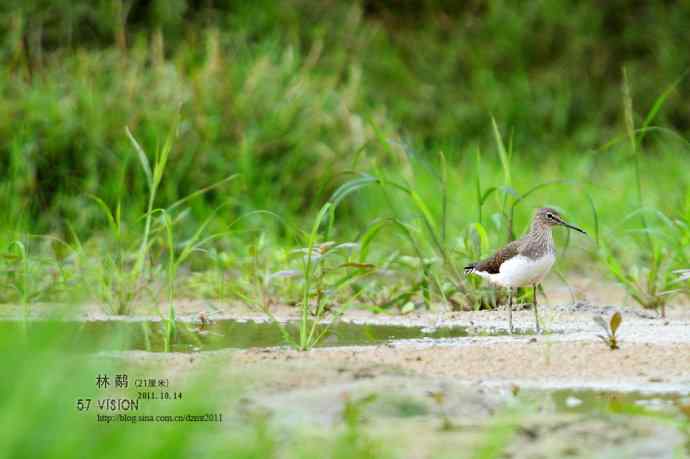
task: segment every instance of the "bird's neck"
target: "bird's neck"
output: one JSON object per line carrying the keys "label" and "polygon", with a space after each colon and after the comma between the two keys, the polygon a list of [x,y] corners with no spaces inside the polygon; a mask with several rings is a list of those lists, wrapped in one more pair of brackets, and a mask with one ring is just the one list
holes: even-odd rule
{"label": "bird's neck", "polygon": [[539,256],[555,252],[555,246],[550,226],[534,222],[531,227],[527,237],[534,248],[535,255]]}

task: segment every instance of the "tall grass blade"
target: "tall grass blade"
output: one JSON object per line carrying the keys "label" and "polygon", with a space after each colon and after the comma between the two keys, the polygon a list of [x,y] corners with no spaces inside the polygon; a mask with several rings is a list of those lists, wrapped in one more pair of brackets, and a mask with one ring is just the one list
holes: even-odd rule
{"label": "tall grass blade", "polygon": [[140,163],[144,172],[146,176],[149,189],[153,186],[153,175],[148,157],[143,149],[139,143],[132,134],[128,127],[125,127],[125,132],[134,148],[137,153]]}
{"label": "tall grass blade", "polygon": [[665,88],[663,92],[657,97],[653,105],[650,109],[645,118],[639,131],[638,142],[641,145],[647,132],[649,132],[647,128],[650,126],[656,116],[670,96],[677,87],[687,76],[690,71],[690,69],[688,69],[679,77]]}
{"label": "tall grass blade", "polygon": [[492,116],[491,118],[494,136],[498,149],[499,156],[501,163],[503,171],[504,177],[504,185],[509,187],[512,186],[511,172],[510,163],[510,156],[506,150],[500,131],[496,122],[495,118]]}

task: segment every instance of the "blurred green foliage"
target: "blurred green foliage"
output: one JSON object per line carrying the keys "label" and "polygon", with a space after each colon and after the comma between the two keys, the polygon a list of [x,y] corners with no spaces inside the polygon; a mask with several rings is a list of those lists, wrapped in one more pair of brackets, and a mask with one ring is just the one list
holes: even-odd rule
{"label": "blurred green foliage", "polygon": [[[379,182],[402,186],[359,189],[338,206],[333,232],[318,231],[342,242],[360,242],[366,250],[354,262],[376,264],[376,272],[333,301],[355,298],[375,308],[404,307],[441,299],[452,302],[458,287],[439,274],[442,255],[458,265],[505,241],[508,201],[516,208],[514,232],[523,231],[534,206],[554,203],[569,211],[569,217],[596,236],[595,242],[575,242],[588,260],[598,258],[600,238],[609,268],[633,292],[650,291],[663,296],[671,268],[687,267],[690,259],[690,180],[688,78],[689,2],[443,1],[362,1],[4,0],[0,8],[0,114],[0,302],[93,300],[95,289],[113,290],[107,279],[131,270],[140,243],[149,190],[140,162],[125,133],[126,125],[149,154],[159,149],[178,114],[181,120],[154,208],[164,208],[235,173],[239,178],[202,194],[171,214],[179,244],[166,243],[161,231],[151,235],[146,300],[160,298],[156,286],[170,253],[184,248],[209,221],[208,234],[233,234],[212,241],[181,267],[180,296],[254,299],[259,304],[300,299],[300,281],[279,281],[273,275],[300,262],[292,251],[317,212],[337,188],[361,172],[373,173]],[[92,422],[70,411],[75,397],[93,394],[92,375],[110,366],[93,367],[55,353],[51,335],[28,344],[22,335],[0,336],[3,371],[14,376],[0,381],[0,452],[8,457],[114,456],[187,457],[204,444],[210,456],[271,457],[276,443],[262,420],[254,420],[227,438],[177,426],[159,429],[95,431]],[[622,68],[629,74],[629,114],[634,126],[663,126],[628,145],[624,137]],[[502,165],[490,118],[495,117],[512,158]],[[336,457],[359,457],[346,444],[355,430],[351,428],[335,445]],[[118,222],[115,238],[94,196],[100,198]],[[550,180],[571,180],[541,189],[517,205],[517,197]],[[654,237],[653,251],[646,248],[649,234]],[[633,159],[642,172],[638,186]],[[648,216],[640,229],[639,213]],[[272,214],[251,214],[261,208]]]}
{"label": "blurred green foliage", "polygon": [[[444,276],[433,278],[434,252],[447,264],[467,262],[524,230],[533,208],[547,203],[561,207],[575,223],[596,228],[596,244],[579,243],[581,258],[596,259],[600,242],[604,242],[611,272],[631,285],[640,276],[617,269],[614,262],[650,264],[647,222],[670,234],[654,253],[673,253],[675,257],[656,279],[669,279],[653,289],[655,297],[670,285],[669,269],[685,267],[689,252],[678,241],[686,240],[690,158],[686,136],[690,128],[687,34],[690,8],[686,2],[550,2],[342,1],[137,1],[131,0],[9,1],[0,5],[0,27],[8,31],[0,39],[0,229],[1,274],[9,278],[0,295],[6,301],[35,301],[58,297],[96,272],[112,272],[97,253],[118,253],[120,270],[128,271],[129,250],[140,242],[149,189],[137,153],[124,133],[127,126],[148,154],[158,151],[178,114],[180,121],[153,209],[166,209],[178,200],[236,173],[239,178],[200,194],[170,215],[180,245],[203,227],[215,238],[181,270],[218,269],[220,276],[202,290],[224,291],[225,276],[253,272],[234,291],[250,292],[272,272],[284,269],[289,256],[278,250],[304,242],[304,229],[337,188],[363,172],[378,177],[378,183],[399,183],[397,190],[370,186],[339,202],[333,233],[323,232],[339,242],[356,241],[388,218],[403,224],[378,235],[369,260],[386,269],[406,265],[406,254],[419,259],[407,268],[416,274],[424,264],[423,278],[411,281],[423,290],[428,305],[430,284],[443,291]],[[159,233],[151,239],[151,263],[164,263],[167,248]],[[32,263],[17,262],[14,241],[21,241]],[[119,218],[117,241],[108,235],[108,213]],[[392,290],[378,304],[410,295]],[[438,223],[439,234],[421,234]],[[660,217],[627,218],[637,212]],[[268,260],[257,272],[259,256]],[[624,92],[623,67],[628,77]]]}
{"label": "blurred green foliage", "polygon": [[[240,380],[225,380],[222,385],[212,369],[204,366],[193,375],[182,378],[165,364],[134,364],[126,358],[67,354],[61,348],[73,339],[56,328],[42,327],[41,333],[8,332],[0,335],[0,347],[13,350],[4,354],[0,367],[4,374],[11,372],[13,377],[0,379],[0,407],[5,415],[0,420],[0,458],[66,458],[85,457],[118,458],[129,456],[148,458],[224,457],[253,459],[286,458],[350,458],[389,457],[388,453],[375,455],[370,451],[385,452],[380,444],[375,451],[365,447],[373,444],[359,428],[359,420],[349,420],[327,429],[317,437],[296,427],[286,434],[275,429],[269,410],[242,409],[238,399],[244,389]],[[113,399],[137,400],[139,391],[183,394],[180,399],[139,400],[137,411],[99,409],[98,401]],[[220,422],[170,422],[159,420],[159,416],[203,416],[207,414],[222,414]],[[153,388],[136,389],[135,380],[143,378],[168,379],[169,389]],[[127,389],[115,387],[115,375],[127,375]],[[97,387],[97,377],[109,378],[110,386]],[[107,423],[97,419],[109,416],[117,418]],[[153,421],[140,420],[138,416],[151,416]],[[129,416],[129,420],[122,420],[119,416]]]}
{"label": "blurred green foliage", "polygon": [[[491,146],[490,113],[506,126],[521,158],[582,154],[609,141],[620,128],[620,70],[626,65],[633,79],[633,97],[640,107],[650,107],[662,86],[681,76],[689,64],[685,45],[690,8],[686,3],[648,2],[528,2],[524,4],[497,1],[449,2],[315,2],[299,1],[214,2],[105,0],[89,1],[7,1],[0,8],[0,22],[7,31],[1,47],[0,151],[3,206],[42,224],[36,229],[60,228],[65,217],[77,228],[90,228],[89,215],[82,212],[85,193],[97,193],[110,204],[131,195],[142,195],[145,186],[122,130],[127,124],[151,151],[178,109],[185,121],[172,158],[174,166],[159,199],[171,202],[235,171],[243,175],[244,197],[234,203],[237,209],[268,208],[288,214],[319,207],[322,189],[334,190],[336,175],[352,166],[359,148],[372,142],[371,122],[389,137],[396,133],[429,155],[437,148],[453,149],[450,159],[473,154],[473,145]],[[690,127],[690,110],[682,95],[689,87],[685,79],[667,101],[658,121],[683,133]],[[383,158],[381,148],[371,146],[364,159]],[[222,198],[212,193],[207,199],[218,203]]]}

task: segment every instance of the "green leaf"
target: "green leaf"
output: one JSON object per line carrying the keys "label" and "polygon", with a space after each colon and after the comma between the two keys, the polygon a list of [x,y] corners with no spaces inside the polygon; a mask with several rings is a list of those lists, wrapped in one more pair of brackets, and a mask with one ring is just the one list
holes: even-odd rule
{"label": "green leaf", "polygon": [[646,128],[650,126],[652,122],[666,101],[678,85],[688,74],[690,70],[686,70],[681,76],[665,88],[665,90],[658,96],[649,112],[647,114],[643,122],[642,127],[639,131],[640,134],[638,142],[641,144],[647,132]]}
{"label": "green leaf", "polygon": [[506,186],[511,186],[512,182],[511,180],[510,165],[510,158],[506,150],[498,127],[495,119],[492,115],[492,122],[493,130],[504,174],[504,181]]}
{"label": "green leaf", "polygon": [[356,191],[372,184],[378,182],[378,178],[366,174],[349,181],[340,186],[331,196],[329,200],[331,202],[336,206],[348,195]]}
{"label": "green leaf", "polygon": [[118,225],[116,221],[116,217],[113,214],[111,210],[108,206],[102,199],[95,195],[87,194],[87,197],[91,199],[96,202],[102,211],[102,212],[106,217],[109,225],[114,234],[117,235],[118,233]]}
{"label": "green leaf", "polygon": [[633,106],[630,86],[627,69],[623,66],[623,94],[624,116],[625,126],[627,135],[634,153],[637,153],[637,141],[635,133],[634,116]]}
{"label": "green leaf", "polygon": [[415,192],[411,190],[410,195],[416,206],[428,224],[435,233],[437,226],[431,212],[424,202],[424,200]]}
{"label": "green leaf", "polygon": [[170,211],[178,207],[188,201],[196,197],[206,193],[218,187],[239,177],[239,174],[233,174],[213,184],[200,189],[195,191],[175,202],[166,209]]}
{"label": "green leaf", "polygon": [[401,314],[407,314],[413,312],[415,309],[415,304],[412,302],[406,302],[401,309]]}
{"label": "green leaf", "polygon": [[469,226],[470,229],[475,231],[479,238],[480,244],[480,255],[487,252],[489,248],[490,243],[489,242],[489,238],[488,234],[483,225],[479,223],[474,223]]}
{"label": "green leaf", "polygon": [[594,225],[595,240],[598,247],[600,245],[599,228],[599,219],[597,210],[592,197],[589,193],[586,193],[587,198],[591,208],[593,217]]}
{"label": "green leaf", "polygon": [[360,252],[359,261],[363,263],[367,258],[369,247],[374,238],[380,231],[383,227],[391,223],[389,220],[379,220],[371,225],[363,234],[360,239]]}
{"label": "green leaf", "polygon": [[480,205],[483,205],[488,198],[493,192],[497,191],[497,187],[491,187],[486,190],[485,191],[480,198]]}
{"label": "green leaf", "polygon": [[146,154],[141,146],[134,137],[127,126],[125,130],[128,137],[138,155],[141,164],[146,176],[149,187],[151,187],[153,183],[153,176],[149,160]]}
{"label": "green leaf", "polygon": [[622,322],[622,315],[618,311],[613,314],[613,315],[610,320],[610,324],[611,334],[615,336],[617,329],[618,329]]}

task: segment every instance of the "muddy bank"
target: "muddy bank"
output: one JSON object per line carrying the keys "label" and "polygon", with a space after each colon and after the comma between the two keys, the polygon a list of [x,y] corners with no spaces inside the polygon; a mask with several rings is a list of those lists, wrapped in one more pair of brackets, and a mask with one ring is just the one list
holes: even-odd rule
{"label": "muddy bank", "polygon": [[[598,306],[582,303],[541,306],[541,318],[547,334],[531,336],[481,336],[506,329],[506,310],[458,312],[444,311],[420,311],[405,315],[382,315],[363,310],[348,310],[340,320],[344,322],[423,327],[430,331],[444,327],[463,327],[471,332],[468,337],[395,341],[377,345],[314,349],[308,352],[297,352],[284,346],[238,351],[227,350],[207,353],[220,360],[219,365],[258,367],[269,365],[273,362],[286,362],[291,368],[335,366],[351,372],[376,372],[378,368],[394,368],[408,373],[430,377],[451,377],[467,383],[512,383],[527,384],[535,387],[588,386],[647,389],[672,388],[679,390],[690,389],[690,309],[678,305],[669,309],[667,318],[663,319],[651,312],[632,307]],[[592,319],[598,316],[609,317],[615,311],[620,311],[624,319],[619,331],[620,350],[610,351],[598,336],[602,331]],[[265,314],[242,306],[226,304],[225,308],[206,315],[211,320],[229,318],[244,321],[269,321]],[[193,329],[199,321],[199,313],[209,307],[203,302],[180,302],[179,321],[188,323]],[[161,320],[160,316],[136,315],[116,319],[90,309],[77,315],[78,320],[122,320],[126,321]],[[524,309],[513,312],[515,326],[526,333],[535,330],[532,310]],[[276,306],[272,313],[281,321],[293,319],[299,314],[295,308]],[[46,311],[55,311],[48,305],[33,307],[34,317],[47,317]],[[7,316],[12,308],[0,308]],[[208,356],[200,356],[195,360],[202,361]],[[171,366],[177,357],[172,355]],[[161,356],[152,359],[169,359]]]}
{"label": "muddy bank", "polygon": [[[497,340],[465,339],[439,344],[411,343],[363,347],[317,349],[307,352],[279,349],[227,350],[196,354],[156,354],[143,352],[109,353],[94,357],[167,375],[175,383],[192,382],[201,375],[214,383],[212,394],[229,418],[227,428],[233,430],[258,416],[269,419],[271,427],[288,441],[301,435],[324,436],[342,431],[346,403],[361,403],[362,429],[373,442],[388,446],[401,458],[458,457],[458,451],[474,451],[485,446],[497,432],[505,432],[503,457],[526,458],[574,457],[673,458],[689,454],[686,435],[670,421],[650,416],[631,416],[608,409],[619,400],[633,407],[656,406],[673,410],[673,399],[690,403],[690,375],[677,351],[688,351],[687,346],[679,348],[672,343],[653,348],[636,342],[617,352],[606,351],[592,343],[538,337],[536,342],[523,338]],[[645,374],[635,372],[635,364],[625,364],[643,353],[650,359]],[[644,394],[619,395],[621,390],[642,390]],[[588,387],[596,389],[569,391],[563,387]],[[600,401],[598,406],[591,405],[592,399]],[[669,419],[677,419],[677,414],[671,413]]]}
{"label": "muddy bank", "polygon": [[[676,404],[690,404],[690,311],[683,307],[671,308],[667,320],[640,309],[575,303],[541,308],[547,335],[487,336],[405,340],[365,346],[329,347],[300,352],[285,346],[247,349],[226,349],[199,353],[103,352],[87,357],[164,376],[182,386],[200,377],[213,382],[210,395],[227,416],[229,432],[252,421],[257,416],[268,418],[271,426],[287,442],[306,436],[326,437],[343,431],[346,404],[362,402],[362,429],[374,444],[384,445],[400,458],[458,457],[459,451],[476,451],[501,436],[502,457],[527,458],[571,457],[576,458],[676,458],[690,456],[690,438]],[[378,323],[426,327],[463,326],[477,330],[500,329],[506,327],[506,311],[457,312],[439,311],[390,316],[355,310],[347,312],[342,320],[357,323]],[[596,316],[608,316],[619,309],[624,317],[619,333],[620,350],[611,351],[596,337],[601,331],[592,319]],[[215,313],[215,317],[265,321],[263,314],[239,307]],[[514,312],[515,326],[525,330],[533,329],[533,312],[527,309]],[[204,303],[186,303],[182,320],[194,324]],[[295,309],[277,306],[273,311],[281,321],[296,317]]]}
{"label": "muddy bank", "polygon": [[610,351],[601,343],[594,341],[562,341],[545,338],[511,339],[486,339],[479,338],[436,343],[398,343],[386,346],[316,349],[305,353],[289,350],[247,350],[229,353],[228,358],[231,365],[251,365],[262,366],[276,360],[289,361],[294,368],[315,365],[339,365],[343,372],[375,374],[388,368],[395,368],[415,374],[430,377],[449,377],[472,384],[503,382],[507,384],[527,384],[534,387],[613,387],[649,390],[674,388],[690,391],[690,344],[670,343],[659,344],[643,343],[626,343],[619,351]]}

